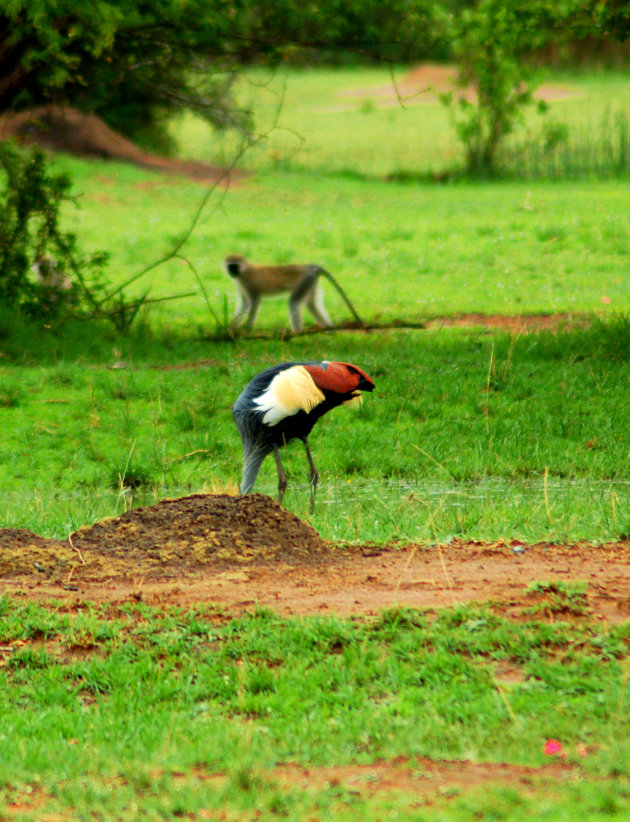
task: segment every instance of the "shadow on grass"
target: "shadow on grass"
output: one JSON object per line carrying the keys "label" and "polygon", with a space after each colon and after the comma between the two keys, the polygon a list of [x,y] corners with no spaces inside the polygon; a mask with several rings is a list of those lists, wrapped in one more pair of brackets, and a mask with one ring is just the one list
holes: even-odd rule
{"label": "shadow on grass", "polygon": [[615,314],[605,318],[595,315],[534,315],[526,317],[488,317],[480,314],[437,317],[423,316],[368,323],[364,328],[354,321],[330,329],[310,328],[294,335],[286,329],[269,329],[251,334],[235,335],[222,330],[214,334],[210,328],[140,324],[124,336],[103,320],[67,320],[56,325],[43,325],[22,317],[9,308],[0,306],[0,362],[23,365],[82,360],[115,368],[149,360],[171,363],[207,358],[209,353],[229,363],[234,349],[264,344],[272,346],[294,339],[297,348],[308,346],[315,339],[353,332],[355,344],[371,346],[375,339],[387,333],[427,331],[426,342],[437,340],[454,355],[458,348],[469,350],[471,338],[492,338],[498,349],[517,346],[527,348],[527,356],[536,359],[605,359],[620,362],[630,360],[630,315]]}

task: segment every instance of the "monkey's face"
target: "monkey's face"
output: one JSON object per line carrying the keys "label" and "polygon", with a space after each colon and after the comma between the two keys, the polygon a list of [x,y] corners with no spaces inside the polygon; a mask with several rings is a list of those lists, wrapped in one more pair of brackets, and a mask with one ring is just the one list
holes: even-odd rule
{"label": "monkey's face", "polygon": [[245,258],[240,255],[229,255],[224,261],[224,267],[228,275],[234,278],[238,277],[241,272],[242,265],[245,265]]}
{"label": "monkey's face", "polygon": [[31,267],[39,284],[47,288],[52,288],[60,290],[69,290],[73,287],[71,282],[67,276],[59,269],[55,258],[49,255],[44,255],[37,260]]}
{"label": "monkey's face", "polygon": [[56,269],[56,261],[53,257],[45,255],[37,259],[31,266],[31,270],[37,275],[43,278],[49,278]]}

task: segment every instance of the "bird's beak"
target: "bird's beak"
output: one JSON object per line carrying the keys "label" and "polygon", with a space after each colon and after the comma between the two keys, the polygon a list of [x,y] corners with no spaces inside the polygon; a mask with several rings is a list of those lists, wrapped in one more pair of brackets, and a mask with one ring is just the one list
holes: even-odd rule
{"label": "bird's beak", "polygon": [[357,385],[357,389],[355,390],[362,391],[366,391],[370,392],[374,390],[375,386],[372,381],[360,375],[359,381]]}

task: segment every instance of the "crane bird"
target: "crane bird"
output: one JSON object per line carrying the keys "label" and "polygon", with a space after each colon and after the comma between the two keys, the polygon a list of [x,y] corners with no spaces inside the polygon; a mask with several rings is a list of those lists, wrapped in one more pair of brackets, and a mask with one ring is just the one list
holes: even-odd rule
{"label": "crane bird", "polygon": [[278,450],[294,438],[301,439],[304,444],[310,469],[311,509],[313,514],[318,475],[308,443],[308,437],[317,420],[331,409],[343,404],[360,404],[362,400],[361,391],[373,391],[374,383],[360,368],[348,363],[323,361],[319,362],[288,362],[273,366],[256,375],[245,388],[233,406],[234,418],[242,440],[244,456],[244,466],[240,494],[248,494],[253,487],[262,462],[268,454],[274,453],[278,475],[278,499],[281,504],[287,481]]}

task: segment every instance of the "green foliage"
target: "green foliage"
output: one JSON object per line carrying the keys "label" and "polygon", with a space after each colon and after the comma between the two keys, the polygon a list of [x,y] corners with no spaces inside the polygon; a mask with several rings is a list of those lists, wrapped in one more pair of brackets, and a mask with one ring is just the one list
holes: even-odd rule
{"label": "green foliage", "polygon": [[556,119],[544,121],[540,131],[530,127],[520,137],[504,147],[499,160],[498,168],[502,176],[528,178],[567,178],[596,177],[600,179],[619,177],[627,177],[630,172],[630,119],[622,106],[606,108],[598,119],[586,124],[578,122],[570,123]]}
{"label": "green foliage", "polygon": [[[152,302],[148,290],[136,297],[128,298],[124,282],[112,289],[105,288],[102,270],[109,256],[105,251],[82,254],[79,250],[77,236],[61,227],[65,204],[77,202],[71,193],[72,184],[68,174],[53,171],[51,162],[39,148],[23,149],[9,142],[0,142],[0,169],[3,173],[5,186],[0,193],[0,304],[9,311],[5,316],[0,310],[0,335],[7,336],[17,332],[18,321],[15,313],[43,319],[48,323],[74,317],[106,318],[122,334],[126,334],[142,315],[142,311]],[[30,273],[35,262],[46,266],[54,280],[39,280]]]}
{"label": "green foliage", "polygon": [[24,2],[17,0],[3,9],[0,18],[3,45],[0,64],[7,79],[0,95],[0,110],[26,107],[49,102],[69,102],[82,110],[99,112],[115,127],[132,136],[148,131],[164,147],[164,114],[183,109],[194,110],[216,126],[245,127],[247,118],[244,112],[235,111],[229,99],[229,88],[232,82],[230,44],[226,38],[232,19],[219,1],[211,6],[199,0],[166,0],[156,5],[139,0],[103,1],[89,5],[73,0],[40,0]]}
{"label": "green foliage", "polygon": [[[522,117],[524,108],[533,102],[533,93],[538,76],[533,63],[533,56],[552,36],[556,37],[560,14],[555,18],[553,30],[542,26],[535,18],[532,5],[528,5],[529,15],[523,15],[523,4],[518,0],[507,3],[503,0],[481,0],[458,13],[444,18],[455,59],[459,67],[457,85],[461,91],[472,85],[477,99],[472,101],[462,94],[455,98],[452,93],[442,95],[443,101],[457,110],[456,132],[465,147],[467,172],[476,176],[492,175],[496,170],[497,151]],[[539,103],[539,112],[546,108]]]}
{"label": "green foliage", "polygon": [[607,3],[600,0],[592,3],[593,13],[593,21],[599,32],[606,37],[612,37],[625,43],[630,36],[630,8],[625,0],[609,0]]}
{"label": "green foliage", "polygon": [[263,1],[248,3],[241,15],[235,14],[232,31],[238,31],[235,45],[245,62],[263,61],[269,63],[287,62],[298,63],[335,62],[385,60],[395,62],[408,62],[427,52],[445,55],[444,44],[439,42],[434,29],[434,4],[428,0],[413,2],[406,0],[362,0],[349,4],[335,0],[310,0],[306,3],[295,0],[280,0],[270,4]]}
{"label": "green foliage", "polygon": [[80,302],[89,304],[93,299],[85,284],[84,270],[104,263],[106,254],[81,255],[77,248],[77,236],[61,229],[60,216],[64,202],[71,201],[71,182],[67,174],[51,172],[45,155],[36,148],[25,151],[8,142],[0,142],[0,168],[3,172],[5,187],[0,193],[0,303],[30,314],[48,318],[68,312],[71,306],[67,292],[63,295],[55,288],[38,284],[29,276],[31,265],[45,254],[53,256],[60,271],[74,274],[80,286],[78,298],[72,295],[73,309],[78,309]]}
{"label": "green foliage", "polygon": [[364,0],[351,6],[332,0],[304,5],[294,0],[273,3],[253,2],[228,6],[221,0],[163,0],[158,5],[139,0],[101,0],[96,4],[85,4],[77,0],[14,0],[0,12],[0,74],[7,78],[0,89],[0,111],[50,102],[69,102],[83,111],[96,112],[122,133],[151,142],[155,148],[168,148],[170,142],[165,124],[166,115],[191,109],[217,128],[230,128],[247,135],[251,124],[249,111],[235,107],[230,92],[238,66],[256,59],[277,62],[302,51],[312,55],[314,49],[337,49],[384,57],[392,40],[396,41],[395,54],[410,57],[429,30],[429,3],[411,6],[405,1]]}
{"label": "green foliage", "polygon": [[[518,0],[476,0],[453,11],[449,6],[439,7],[438,17],[458,68],[456,87],[459,91],[441,94],[442,101],[451,108],[455,121],[457,135],[464,147],[466,172],[474,176],[489,176],[497,173],[500,150],[505,147],[507,138],[524,122],[526,109],[534,103],[534,92],[541,79],[541,52],[551,43],[556,51],[570,40],[575,41],[587,36],[594,38],[613,35],[622,40],[627,31],[627,12],[623,12],[624,24],[618,10],[590,0],[564,0],[560,2],[545,0],[523,3]],[[545,151],[549,152],[565,137],[561,126],[550,126],[544,134]],[[547,113],[548,105],[539,99],[536,105],[538,113]],[[476,97],[470,100],[469,87]]]}
{"label": "green foliage", "polygon": [[570,614],[576,616],[586,615],[590,609],[587,596],[588,583],[576,582],[550,581],[552,582],[534,582],[527,589],[528,593],[535,595],[541,600],[540,604],[530,609],[529,613],[541,612],[553,614]]}

